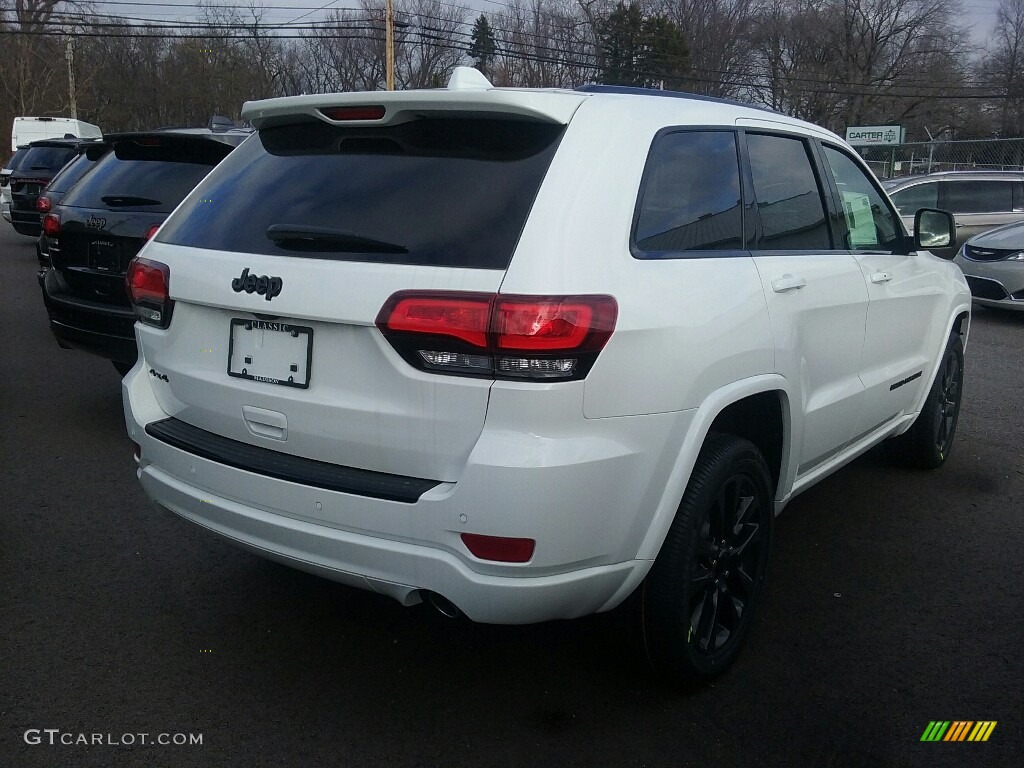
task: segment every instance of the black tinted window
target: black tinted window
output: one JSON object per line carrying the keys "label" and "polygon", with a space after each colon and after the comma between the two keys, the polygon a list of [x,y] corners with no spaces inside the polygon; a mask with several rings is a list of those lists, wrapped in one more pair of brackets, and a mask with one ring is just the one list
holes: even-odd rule
{"label": "black tinted window", "polygon": [[694,131],[670,133],[660,136],[653,145],[646,165],[642,195],[634,236],[636,247],[648,253],[703,250],[738,249],[743,248],[740,179],[735,134],[731,132]]}
{"label": "black tinted window", "polygon": [[7,170],[13,171],[18,169],[23,161],[28,150],[25,148],[19,148],[12,156],[4,167]]}
{"label": "black tinted window", "polygon": [[49,146],[39,146],[29,148],[18,169],[22,173],[33,171],[39,171],[53,173],[62,167],[77,154],[77,150],[73,148]]}
{"label": "black tinted window", "polygon": [[912,216],[921,208],[939,208],[938,197],[938,182],[927,182],[913,185],[892,194],[891,198],[903,216]]}
{"label": "black tinted window", "polygon": [[951,180],[943,182],[944,206],[953,213],[973,213],[1006,212],[1013,210],[1012,186],[1010,181],[985,181]]}
{"label": "black tinted window", "polygon": [[762,230],[758,243],[759,249],[803,249],[826,250],[831,247],[822,199],[805,142],[799,139],[769,135],[749,134],[747,138],[754,189]]}
{"label": "black tinted window", "polygon": [[87,172],[92,167],[93,163],[84,153],[77,157],[74,161],[65,166],[53,179],[48,186],[48,190],[61,193],[65,192]]}
{"label": "black tinted window", "polygon": [[564,127],[558,125],[491,119],[422,119],[397,125],[368,128],[337,127],[319,122],[265,129],[244,144],[204,182],[198,195],[167,221],[159,236],[160,241],[205,248],[280,255],[299,254],[311,257],[440,266],[506,268]]}
{"label": "black tinted window", "polygon": [[233,147],[209,140],[200,142],[154,140],[151,144],[131,142],[120,144],[96,163],[92,171],[81,180],[62,201],[62,205],[70,207],[97,208],[115,207],[120,210],[137,208],[160,213],[170,213],[182,200]]}

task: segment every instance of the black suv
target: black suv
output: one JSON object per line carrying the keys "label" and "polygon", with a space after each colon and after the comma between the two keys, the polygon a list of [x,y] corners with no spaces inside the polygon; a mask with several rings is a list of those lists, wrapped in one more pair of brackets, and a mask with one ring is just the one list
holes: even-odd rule
{"label": "black suv", "polygon": [[170,213],[206,174],[250,134],[246,129],[173,129],[107,136],[105,140],[111,148],[42,220],[46,238],[51,266],[39,277],[52,331],[61,347],[78,348],[109,358],[122,374],[133,366],[137,356],[134,330],[135,316],[124,288],[127,265]]}
{"label": "black suv", "polygon": [[77,156],[81,148],[95,140],[69,138],[40,140],[30,143],[17,168],[11,174],[9,180],[11,203],[11,224],[19,234],[36,237],[40,234],[40,216],[35,204],[41,191],[66,164]]}
{"label": "black suv", "polygon": [[[81,147],[77,156],[65,165],[42,191],[35,202],[40,218],[57,206],[76,182],[83,177],[110,148],[110,144],[104,141],[99,141],[93,144]],[[37,246],[37,251],[40,267],[46,269],[49,265],[49,239],[45,232],[41,232]]]}

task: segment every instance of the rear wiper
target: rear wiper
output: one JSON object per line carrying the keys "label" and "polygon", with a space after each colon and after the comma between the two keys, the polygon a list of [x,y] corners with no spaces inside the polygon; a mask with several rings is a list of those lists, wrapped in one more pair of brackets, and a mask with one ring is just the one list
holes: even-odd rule
{"label": "rear wiper", "polygon": [[143,206],[160,205],[161,201],[148,198],[128,195],[109,195],[101,198],[104,204],[111,206]]}
{"label": "rear wiper", "polygon": [[282,247],[296,250],[402,254],[408,254],[408,249],[404,246],[363,236],[343,230],[300,225],[276,224],[267,228],[266,237]]}

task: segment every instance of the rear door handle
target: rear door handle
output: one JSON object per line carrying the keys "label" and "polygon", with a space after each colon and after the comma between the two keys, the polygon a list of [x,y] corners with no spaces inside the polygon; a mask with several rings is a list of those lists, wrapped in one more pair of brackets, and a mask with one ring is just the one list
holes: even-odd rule
{"label": "rear door handle", "polygon": [[774,292],[781,293],[792,290],[796,290],[806,286],[806,280],[802,277],[785,274],[780,278],[772,282],[772,288]]}
{"label": "rear door handle", "polygon": [[877,272],[870,275],[870,281],[875,284],[879,284],[889,282],[892,278],[892,274],[887,272]]}

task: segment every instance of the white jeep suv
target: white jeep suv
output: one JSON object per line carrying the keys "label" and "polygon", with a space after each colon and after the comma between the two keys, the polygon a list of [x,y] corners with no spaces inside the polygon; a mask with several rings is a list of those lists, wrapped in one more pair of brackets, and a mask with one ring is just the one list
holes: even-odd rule
{"label": "white jeep suv", "polygon": [[426,601],[481,622],[528,623],[608,611],[635,594],[649,658],[657,668],[680,680],[705,680],[727,667],[748,635],[766,576],[773,517],[795,495],[884,439],[905,462],[935,468],[947,457],[957,420],[971,298],[960,269],[921,250],[952,238],[953,219],[944,211],[919,211],[914,241],[870,172],[840,137],[774,112],[686,94],[591,86],[577,91],[495,89],[476,71],[459,69],[446,90],[296,96],[245,104],[243,115],[258,130],[198,185],[132,263],[126,280],[137,315],[138,363],[123,381],[125,413],[145,491],[168,509],[260,555],[410,604]]}

